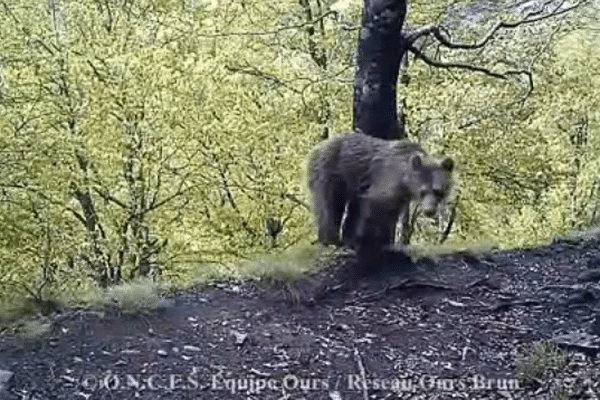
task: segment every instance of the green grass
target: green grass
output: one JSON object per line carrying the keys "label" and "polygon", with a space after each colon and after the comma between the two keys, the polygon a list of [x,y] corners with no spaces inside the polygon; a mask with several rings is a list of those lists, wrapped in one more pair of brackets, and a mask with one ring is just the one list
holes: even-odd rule
{"label": "green grass", "polygon": [[568,240],[587,239],[600,238],[600,227],[591,227],[591,228],[580,230],[574,230],[564,234],[556,236],[555,240]]}
{"label": "green grass", "polygon": [[518,357],[516,363],[516,370],[520,379],[527,383],[540,379],[549,377],[553,372],[558,371],[564,368],[568,361],[568,353],[557,346],[554,342],[548,341],[541,341],[533,344],[526,352]]}
{"label": "green grass", "polygon": [[281,252],[256,257],[241,266],[241,270],[244,275],[252,279],[257,279],[271,281],[296,282],[306,277],[317,269],[321,265],[334,257],[335,253],[331,248],[325,248],[318,246],[304,246],[291,248]]}
{"label": "green grass", "polygon": [[[0,333],[4,334],[17,340],[17,343],[25,344],[45,338],[52,328],[52,319],[46,316],[36,315],[10,314],[10,318],[6,318],[0,321]],[[3,313],[5,318],[7,313]]]}
{"label": "green grass", "polygon": [[169,306],[170,301],[164,297],[169,288],[168,285],[153,282],[151,279],[143,278],[111,287],[106,290],[98,290],[90,295],[85,301],[93,308],[118,307],[123,313],[128,314],[148,313]]}
{"label": "green grass", "polygon": [[14,332],[18,338],[27,341],[37,340],[43,338],[49,333],[52,326],[52,321],[47,318],[41,317],[32,317],[34,318],[29,318],[19,321],[19,323],[15,325],[15,330]]}

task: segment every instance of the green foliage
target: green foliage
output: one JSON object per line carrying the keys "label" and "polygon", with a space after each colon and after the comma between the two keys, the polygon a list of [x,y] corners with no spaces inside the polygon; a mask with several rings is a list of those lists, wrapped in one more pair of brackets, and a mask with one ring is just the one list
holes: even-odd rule
{"label": "green foliage", "polygon": [[19,321],[19,323],[12,326],[12,334],[25,343],[42,339],[49,334],[52,326],[52,323],[48,318],[37,317],[35,318],[27,318]]}
{"label": "green foliage", "polygon": [[[97,261],[82,262],[79,256],[99,252],[113,263],[118,263],[125,278],[134,275],[144,244],[155,238],[170,244],[161,251],[165,277],[183,282],[189,278],[189,264],[226,262],[272,246],[262,233],[267,216],[276,216],[286,222],[277,244],[283,247],[308,239],[311,230],[300,193],[299,164],[315,139],[304,134],[322,127],[338,130],[335,101],[344,101],[342,96],[329,97],[330,93],[351,94],[351,86],[330,80],[348,65],[332,65],[330,70],[313,64],[302,24],[306,16],[295,2],[284,2],[275,7],[263,3],[246,10],[241,2],[228,7],[209,2],[181,8],[181,3],[159,2],[137,2],[130,7],[114,1],[104,3],[63,1],[47,14],[45,2],[18,2],[1,13],[3,28],[2,54],[10,54],[2,68],[4,86],[0,122],[2,147],[10,158],[2,175],[3,200],[0,204],[3,225],[15,228],[1,232],[0,276],[3,286],[36,282],[41,263],[59,265],[51,283],[76,281],[86,287]],[[90,194],[98,226],[92,231],[85,226],[86,212],[78,194]],[[334,25],[327,21],[313,42],[336,44]],[[283,29],[289,22],[300,24],[296,29]],[[278,46],[272,39],[284,37],[284,44]]]}
{"label": "green foliage", "polygon": [[552,373],[562,370],[568,361],[568,353],[557,346],[554,342],[546,341],[541,341],[533,344],[526,354],[520,355],[516,362],[516,368],[519,378],[526,382],[530,382],[538,379],[551,377]]}
{"label": "green foliage", "polygon": [[118,307],[123,313],[130,314],[148,313],[169,306],[170,302],[164,297],[165,287],[154,282],[146,278],[141,278],[130,282],[113,286],[106,290],[102,291],[97,291],[95,295],[87,299],[88,303],[96,307]]}
{"label": "green foliage", "polygon": [[[538,244],[574,228],[583,228],[597,224],[599,151],[597,135],[600,119],[597,96],[599,65],[598,37],[593,39],[584,31],[573,30],[580,16],[591,10],[584,8],[567,23],[551,20],[536,25],[533,31],[526,28],[511,30],[473,57],[465,53],[445,51],[443,56],[448,60],[485,66],[493,60],[504,59],[508,65],[522,65],[528,59],[534,74],[534,90],[529,94],[527,83],[520,79],[504,81],[469,72],[430,68],[417,61],[411,66],[412,82],[400,95],[406,97],[412,137],[424,143],[428,148],[453,155],[458,160],[458,217],[449,241],[458,244],[481,240],[494,242],[503,247],[526,246]],[[458,29],[453,41],[475,41]],[[576,138],[579,132],[587,139],[579,145]],[[485,27],[485,20],[477,23]],[[429,240],[422,236],[416,239]]]}
{"label": "green foliage", "polygon": [[592,227],[592,228],[580,230],[573,230],[568,232],[563,235],[560,235],[555,238],[558,240],[588,240],[600,237],[600,227]]}
{"label": "green foliage", "polygon": [[52,327],[52,321],[50,314],[54,311],[57,304],[51,301],[37,302],[30,298],[22,298],[20,302],[13,301],[12,303],[5,300],[0,305],[0,334],[7,334],[25,342],[40,339],[46,336],[50,331]]}
{"label": "green foliage", "polygon": [[12,302],[4,301],[0,304],[0,331],[6,330],[14,332],[19,331],[22,327],[21,322],[39,320],[38,322],[45,324],[46,322],[45,318],[57,309],[58,304],[52,301],[48,300],[40,302],[34,300],[30,298],[21,298],[19,302],[13,301]]}
{"label": "green foliage", "polygon": [[437,22],[454,6],[469,3],[464,0],[440,1],[413,0],[408,2],[408,12],[406,25],[411,26],[415,26],[424,25]]}
{"label": "green foliage", "polygon": [[[241,272],[239,267],[239,263],[236,259],[226,263],[209,263],[186,265],[185,268],[185,274],[181,274],[182,279],[172,281],[176,287],[185,288],[191,288],[201,286],[206,286],[216,282],[228,279],[235,279],[241,277]],[[179,267],[183,269],[183,265]]]}
{"label": "green foliage", "polygon": [[480,241],[482,242],[472,242],[467,246],[454,243],[445,244],[419,243],[409,245],[403,250],[415,261],[420,259],[427,258],[438,260],[447,255],[455,253],[462,253],[476,257],[479,256],[492,253],[498,249],[497,245],[491,242]]}
{"label": "green foliage", "polygon": [[[116,267],[125,282],[141,276],[154,276],[183,285],[224,274],[241,275],[238,260],[256,259],[256,254],[272,253],[250,269],[254,275],[293,279],[315,259],[309,254],[282,257],[281,252],[308,244],[315,237],[301,182],[305,154],[324,136],[350,130],[352,89],[357,33],[363,3],[356,0],[245,2],[143,0],[131,2],[61,1],[19,0],[1,7],[0,76],[0,290],[8,300],[34,295],[40,298],[80,299],[82,293],[98,290],[103,272]],[[478,53],[439,49],[443,59],[492,66],[532,66],[535,88],[530,94],[520,78],[502,81],[473,73],[431,68],[418,61],[410,63],[411,84],[400,88],[399,97],[406,99],[410,134],[429,149],[454,155],[458,160],[458,217],[448,241],[454,247],[487,240],[505,246],[531,245],[573,228],[582,229],[598,223],[599,101],[598,38],[581,29],[598,25],[589,7],[570,19],[550,20],[509,31]],[[440,21],[451,23],[448,12],[462,8],[467,2],[436,2],[410,1],[408,25]],[[500,6],[485,19],[453,29],[454,41],[473,41],[499,19],[510,16]],[[265,221],[273,217],[282,221],[283,229],[274,242],[264,234]],[[431,242],[433,227],[422,223],[417,240]],[[572,135],[587,131],[587,141],[579,146]]]}
{"label": "green foliage", "polygon": [[242,265],[242,271],[248,276],[254,278],[263,279],[271,281],[290,282],[296,282],[306,277],[311,272],[315,271],[318,266],[326,264],[327,260],[331,260],[334,255],[331,249],[318,246],[302,246],[300,247],[290,248],[285,251],[266,255],[258,256]]}

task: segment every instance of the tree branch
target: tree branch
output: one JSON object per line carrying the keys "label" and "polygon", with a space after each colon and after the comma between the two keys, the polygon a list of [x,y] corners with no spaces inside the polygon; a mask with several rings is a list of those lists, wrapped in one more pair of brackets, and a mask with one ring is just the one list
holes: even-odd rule
{"label": "tree branch", "polygon": [[475,65],[459,63],[448,63],[434,60],[425,55],[425,54],[415,47],[411,45],[409,49],[415,56],[423,61],[427,64],[439,68],[456,68],[479,72],[486,74],[486,75],[500,79],[508,79],[509,75],[527,75],[529,89],[527,95],[533,90],[533,77],[531,72],[526,70],[508,70],[503,73],[494,72],[487,68]]}
{"label": "tree branch", "polygon": [[[434,60],[423,54],[420,50],[413,46],[410,46],[409,49],[415,56],[423,61],[427,64],[435,67],[442,68],[457,68],[464,69],[472,71],[481,72],[489,76],[501,79],[507,79],[506,74],[502,74],[494,72],[484,67],[467,64],[457,63],[447,63]],[[522,71],[522,73],[531,75],[526,71]]]}
{"label": "tree branch", "polygon": [[577,8],[586,3],[589,0],[582,0],[571,6],[561,9],[566,0],[561,1],[552,11],[544,15],[540,15],[543,11],[544,7],[553,0],[549,0],[542,5],[538,10],[530,12],[521,20],[513,22],[501,21],[496,24],[478,43],[453,43],[444,33],[444,28],[438,25],[428,25],[408,32],[404,34],[404,39],[411,45],[420,37],[431,34],[437,39],[440,44],[446,47],[454,49],[476,49],[485,46],[494,36],[500,29],[512,29],[522,25],[538,22],[542,20],[554,17],[564,14]]}
{"label": "tree branch", "polygon": [[284,26],[271,30],[261,32],[257,31],[250,31],[230,32],[216,33],[210,34],[198,33],[194,35],[200,37],[212,38],[234,36],[260,36],[277,34],[288,30],[301,29],[315,24],[319,22],[327,17],[331,15],[335,16],[337,18],[338,12],[333,10],[330,10],[310,21],[307,21],[299,24]]}
{"label": "tree branch", "polygon": [[105,189],[104,191],[94,186],[93,190],[102,198],[106,201],[115,203],[116,204],[120,206],[121,208],[126,209],[128,208],[128,205],[118,199],[110,194]]}
{"label": "tree branch", "polygon": [[433,33],[437,30],[443,29],[437,25],[427,25],[422,27],[402,32],[404,39],[410,46],[418,39],[423,36]]}
{"label": "tree branch", "polygon": [[11,9],[5,1],[3,1],[1,2],[6,11],[7,14],[13,19],[16,24],[20,24],[20,22]]}

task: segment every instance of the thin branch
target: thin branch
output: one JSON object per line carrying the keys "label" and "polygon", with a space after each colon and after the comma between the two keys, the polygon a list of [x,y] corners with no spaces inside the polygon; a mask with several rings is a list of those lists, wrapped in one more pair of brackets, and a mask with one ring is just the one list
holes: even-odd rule
{"label": "thin branch", "polygon": [[[494,72],[486,68],[480,66],[476,66],[467,64],[457,63],[447,63],[434,60],[423,54],[420,50],[413,46],[410,46],[409,49],[415,56],[423,61],[428,65],[440,68],[457,68],[464,69],[472,71],[481,72],[489,76],[501,79],[507,79],[506,75]],[[523,73],[527,73],[524,70]]]}
{"label": "thin branch", "polygon": [[485,46],[494,36],[500,29],[512,29],[522,25],[529,24],[537,22],[564,14],[577,8],[588,1],[587,0],[583,0],[571,6],[561,10],[560,9],[564,3],[564,1],[559,4],[553,11],[548,14],[533,18],[529,18],[532,16],[541,13],[543,9],[538,11],[529,13],[524,19],[513,22],[499,21],[478,43],[454,43],[444,36],[439,26],[430,26],[422,29],[423,33],[421,34],[428,34],[432,33],[437,40],[443,45],[449,48],[458,49],[476,49]]}
{"label": "thin branch", "polygon": [[418,58],[419,58],[427,64],[439,68],[458,68],[477,72],[481,72],[489,76],[501,79],[508,79],[508,75],[526,75],[528,79],[528,83],[529,89],[527,95],[533,90],[533,77],[531,72],[526,70],[509,70],[502,73],[496,73],[487,68],[475,65],[459,63],[449,63],[433,60],[427,56],[418,49],[411,45],[408,49]]}
{"label": "thin branch", "polygon": [[526,98],[533,90],[534,88],[533,80],[533,76],[531,72],[526,70],[508,70],[504,72],[505,77],[507,75],[526,75],[528,80],[528,91],[525,95]]}
{"label": "thin branch", "polygon": [[[500,29],[512,29],[522,25],[534,23],[550,18],[565,14],[585,4],[588,0],[582,0],[573,5],[561,10],[561,8],[564,4],[565,0],[561,2],[550,13],[543,15],[538,15],[543,12],[545,7],[550,4],[553,0],[548,0],[537,10],[529,13],[521,20],[513,22],[499,21],[478,43],[454,43],[449,39],[450,35],[446,28],[442,26],[432,24],[411,30],[405,30],[401,34],[406,45],[411,47],[416,40],[424,36],[432,34],[442,46],[453,49],[465,49],[469,50],[481,48],[489,42]],[[533,90],[533,82],[529,73],[530,89]],[[485,70],[478,70],[482,72],[487,73]],[[429,65],[439,66],[434,64]]]}
{"label": "thin branch", "polygon": [[359,369],[360,374],[363,388],[363,398],[364,400],[368,400],[369,398],[367,381],[365,369],[362,360],[360,353],[356,347],[354,347],[354,357]]}
{"label": "thin branch", "polygon": [[338,15],[337,11],[330,10],[318,17],[313,20],[304,22],[300,24],[284,26],[273,30],[260,32],[245,31],[237,32],[229,32],[209,34],[205,34],[199,33],[194,36],[212,38],[234,36],[257,36],[272,35],[280,33],[289,30],[300,29],[317,23],[331,15],[337,16]]}
{"label": "thin branch", "polygon": [[408,45],[412,45],[416,40],[423,36],[428,35],[437,31],[444,28],[437,25],[431,25],[427,25],[422,27],[411,30],[405,31],[402,34],[405,41]]}
{"label": "thin branch", "polygon": [[[233,187],[235,187],[248,195],[248,191],[252,191],[266,195],[276,197],[280,197],[289,200],[294,203],[308,210],[312,207],[306,202],[299,198],[298,195],[291,193],[284,193],[268,190],[261,187],[254,187],[241,183],[237,181],[230,177],[229,184]],[[246,176],[251,180],[254,179],[249,175]]]}
{"label": "thin branch", "polygon": [[246,66],[246,68],[239,66],[230,66],[228,65],[224,67],[231,72],[237,73],[241,73],[262,78],[266,81],[274,84],[283,86],[288,89],[297,94],[302,94],[299,90],[289,85],[276,76],[262,71],[256,67],[249,65]]}
{"label": "thin branch", "polygon": [[[71,210],[67,207],[62,202],[58,200],[54,200],[51,196],[46,194],[40,189],[33,187],[28,186],[27,183],[0,183],[0,187],[3,188],[22,190],[29,195],[33,194],[45,201],[64,210]],[[28,210],[35,214],[38,212],[33,208]],[[25,207],[21,206],[23,209],[27,209]],[[17,202],[13,202],[11,203],[18,204]],[[40,218],[37,215],[36,218]]]}
{"label": "thin branch", "polygon": [[108,32],[111,32],[113,24],[113,18],[112,11],[109,4],[108,0],[105,0],[105,8],[106,6],[108,16],[107,20],[104,25]]}
{"label": "thin branch", "polygon": [[93,63],[89,60],[87,60],[87,62],[92,69],[92,70],[94,74],[101,82],[106,83],[106,79],[105,78],[99,71]]}
{"label": "thin branch", "polygon": [[228,201],[232,208],[236,213],[241,222],[241,224],[244,229],[250,236],[254,237],[258,236],[250,227],[246,219],[245,219],[240,211],[230,190],[230,184],[227,178],[226,172],[225,168],[219,171],[223,186],[223,190],[224,190]]}
{"label": "thin branch", "polygon": [[9,16],[13,19],[16,24],[20,24],[20,22],[8,5],[5,1],[2,1],[2,4],[6,11]]}
{"label": "thin branch", "polygon": [[[326,69],[327,65],[327,59],[325,51],[319,47],[315,39],[315,29],[313,25],[306,26],[306,30],[308,37],[308,46],[311,57],[316,64],[324,70]],[[300,0],[300,5],[304,8],[306,19],[310,21],[313,20],[313,16],[309,0]],[[321,34],[324,34],[323,19],[320,20]],[[318,3],[319,9],[320,11],[320,3]]]}
{"label": "thin branch", "polygon": [[108,191],[103,191],[98,188],[94,187],[93,190],[101,197],[106,201],[115,203],[124,209],[128,209],[128,205],[123,202],[119,200],[115,197],[109,194]]}
{"label": "thin branch", "polygon": [[182,187],[186,182],[184,178],[180,183],[177,191],[169,195],[160,201],[154,203],[146,209],[146,212],[155,210],[175,199],[194,189],[199,186],[199,184],[191,185],[185,188]]}
{"label": "thin branch", "polygon": [[439,244],[443,244],[447,239],[452,229],[452,227],[455,221],[458,203],[458,195],[457,198],[452,206],[450,216],[447,227],[445,229],[442,233],[439,243]]}
{"label": "thin branch", "polygon": [[311,208],[309,204],[301,200],[296,196],[292,194],[284,193],[286,194],[282,194],[282,197],[291,201],[299,206],[300,206],[306,209],[310,209]]}
{"label": "thin branch", "polygon": [[71,208],[67,208],[67,210],[71,212],[76,218],[77,219],[85,226],[87,225],[87,222],[83,216],[75,210]]}

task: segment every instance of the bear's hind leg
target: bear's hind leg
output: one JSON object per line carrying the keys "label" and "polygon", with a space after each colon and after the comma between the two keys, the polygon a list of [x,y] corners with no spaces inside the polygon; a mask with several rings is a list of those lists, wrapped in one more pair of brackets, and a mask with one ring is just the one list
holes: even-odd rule
{"label": "bear's hind leg", "polygon": [[338,185],[331,185],[331,190],[317,196],[318,210],[318,238],[320,243],[324,245],[332,245],[339,246],[342,244],[340,238],[340,228],[345,206],[344,190]]}
{"label": "bear's hind leg", "polygon": [[356,239],[358,223],[360,218],[361,211],[360,207],[360,203],[357,199],[353,199],[348,202],[346,214],[342,228],[342,244],[350,247],[355,248],[357,244],[357,240]]}

